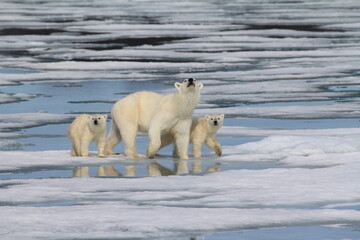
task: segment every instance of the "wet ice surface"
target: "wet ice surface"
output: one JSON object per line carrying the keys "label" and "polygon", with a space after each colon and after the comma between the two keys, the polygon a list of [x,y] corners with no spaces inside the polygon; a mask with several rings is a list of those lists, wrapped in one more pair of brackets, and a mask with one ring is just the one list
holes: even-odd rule
{"label": "wet ice surface", "polygon": [[[247,239],[359,239],[360,212],[359,171],[360,146],[359,109],[360,6],[357,0],[337,1],[275,1],[270,3],[261,1],[189,1],[175,2],[153,1],[114,1],[103,3],[85,0],[75,1],[9,1],[0,2],[0,156],[0,215],[0,232],[3,239],[34,239],[43,238],[78,239]],[[127,159],[122,155],[105,158],[70,158],[66,129],[73,118],[80,113],[109,113],[113,103],[131,92],[145,90],[169,93],[174,91],[173,82],[193,76],[204,84],[201,101],[195,112],[195,116],[226,113],[225,125],[217,134],[225,155],[219,158],[203,147],[204,158],[184,161],[171,158],[172,147],[164,148],[154,161]],[[141,135],[137,138],[139,152],[144,155],[148,137]],[[123,154],[123,144],[115,148]],[[96,147],[91,145],[92,154],[96,155]]]}

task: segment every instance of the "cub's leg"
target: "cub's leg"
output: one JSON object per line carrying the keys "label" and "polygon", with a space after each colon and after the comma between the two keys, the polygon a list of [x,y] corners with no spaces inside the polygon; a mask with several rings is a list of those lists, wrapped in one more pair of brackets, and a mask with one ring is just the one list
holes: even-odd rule
{"label": "cub's leg", "polygon": [[74,143],[73,145],[72,143],[71,156],[78,156],[76,150]]}
{"label": "cub's leg", "polygon": [[192,151],[195,158],[201,158],[202,156],[201,150],[203,142],[202,144],[202,142],[194,141],[193,140],[192,147]]}
{"label": "cub's leg", "polygon": [[220,143],[215,140],[215,138],[209,137],[205,140],[205,144],[211,149],[215,151],[216,155],[221,156],[222,154],[222,149]]}
{"label": "cub's leg", "polygon": [[98,157],[106,157],[104,153],[105,145],[105,137],[102,137],[98,140],[97,145],[98,153]]}
{"label": "cub's leg", "polygon": [[86,138],[82,138],[81,140],[81,144],[80,155],[83,157],[89,157],[89,146],[91,141],[90,141]]}
{"label": "cub's leg", "polygon": [[73,145],[71,153],[72,153],[72,156],[81,156],[81,141],[78,137],[77,139],[72,138]]}

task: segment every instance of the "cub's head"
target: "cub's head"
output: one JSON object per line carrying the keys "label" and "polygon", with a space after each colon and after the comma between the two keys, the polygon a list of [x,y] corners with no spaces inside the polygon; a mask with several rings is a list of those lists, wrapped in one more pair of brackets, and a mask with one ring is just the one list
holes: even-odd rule
{"label": "cub's head", "polygon": [[224,116],[226,115],[222,114],[220,115],[206,115],[205,117],[207,122],[211,127],[220,128],[223,124]]}
{"label": "cub's head", "polygon": [[101,115],[97,114],[95,115],[89,115],[88,119],[90,126],[98,127],[101,126],[106,126],[107,115]]}
{"label": "cub's head", "polygon": [[196,79],[192,78],[187,78],[189,79],[184,79],[183,82],[180,83],[178,82],[175,83],[175,86],[179,92],[179,93],[183,93],[185,94],[191,92],[200,92],[200,90],[203,86],[203,84],[202,83],[198,83]]}

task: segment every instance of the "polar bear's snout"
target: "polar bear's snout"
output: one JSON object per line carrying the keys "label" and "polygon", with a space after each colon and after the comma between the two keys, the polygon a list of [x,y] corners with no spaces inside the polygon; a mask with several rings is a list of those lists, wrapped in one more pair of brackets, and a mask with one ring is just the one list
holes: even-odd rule
{"label": "polar bear's snout", "polygon": [[195,88],[195,85],[196,79],[190,78],[189,79],[185,79],[185,82],[189,82],[188,83],[187,87],[194,86]]}
{"label": "polar bear's snout", "polygon": [[218,125],[218,123],[216,119],[214,122],[214,125]]}
{"label": "polar bear's snout", "polygon": [[94,125],[98,125],[98,122],[96,118],[94,121]]}

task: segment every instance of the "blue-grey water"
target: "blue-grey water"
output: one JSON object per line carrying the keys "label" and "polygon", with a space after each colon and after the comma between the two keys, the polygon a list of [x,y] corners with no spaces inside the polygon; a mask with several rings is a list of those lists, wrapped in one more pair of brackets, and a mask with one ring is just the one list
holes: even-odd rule
{"label": "blue-grey water", "polygon": [[[313,1],[197,1],[173,2],[151,1],[131,1],[97,2],[86,0],[76,1],[9,1],[0,2],[0,74],[0,123],[8,123],[14,116],[22,124],[0,127],[0,151],[41,151],[70,149],[70,143],[65,134],[74,114],[89,113],[103,113],[109,115],[114,102],[132,92],[146,90],[167,93],[173,91],[173,83],[188,77],[194,77],[205,84],[202,100],[197,108],[203,111],[216,111],[227,115],[224,126],[238,126],[251,128],[287,130],[314,129],[359,128],[359,98],[360,81],[359,74],[360,2],[355,0]],[[267,229],[228,229],[218,232],[191,234],[191,239],[213,240],[218,239],[360,239],[358,228],[350,224],[346,226],[283,226]],[[0,180],[74,178],[83,168],[91,178],[103,178],[98,171],[101,165],[91,164],[74,167],[66,164],[62,166],[39,166],[0,171]],[[199,160],[203,170],[200,174],[194,171],[184,175],[204,175],[210,172],[236,170],[258,170],[288,167],[278,162],[222,161],[207,148],[203,147],[205,158],[200,160],[192,159],[186,164],[192,170]],[[126,178],[126,167],[136,167],[136,177],[148,177],[150,165],[160,166],[171,175],[175,174],[178,161],[171,158],[171,146],[161,150],[157,161],[149,163],[148,159],[119,161],[109,167],[117,173],[113,177]],[[217,137],[223,146],[233,146],[260,141],[262,137],[233,135]],[[59,122],[40,118],[38,123],[28,125],[23,113],[44,113],[57,114],[65,118]],[[144,154],[147,144],[147,136],[139,135],[137,142],[139,152]],[[116,151],[123,153],[123,144],[116,146]],[[90,150],[97,151],[94,143]],[[61,239],[73,239],[63,235]]]}

